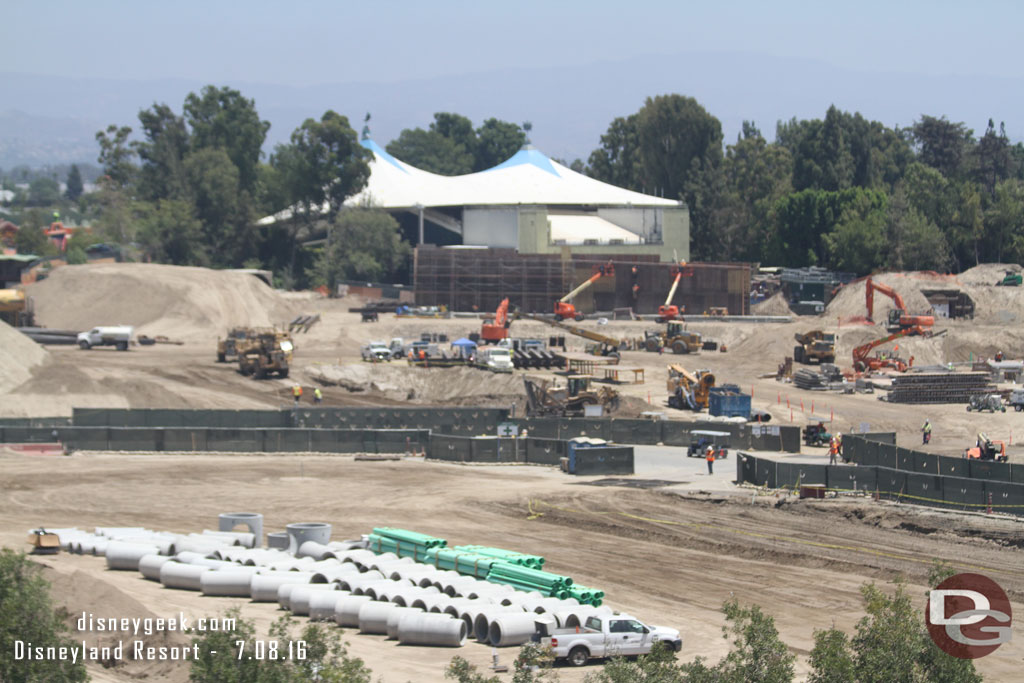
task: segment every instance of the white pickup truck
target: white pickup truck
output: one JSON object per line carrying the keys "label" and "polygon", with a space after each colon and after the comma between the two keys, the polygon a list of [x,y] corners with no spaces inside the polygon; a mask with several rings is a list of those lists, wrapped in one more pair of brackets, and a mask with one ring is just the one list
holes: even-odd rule
{"label": "white pickup truck", "polygon": [[559,629],[552,630],[546,635],[539,631],[539,642],[541,646],[550,647],[556,659],[564,659],[574,666],[584,666],[590,658],[649,654],[655,642],[661,642],[677,652],[681,650],[682,640],[678,630],[661,627],[651,627],[626,614],[602,615],[591,615],[585,620],[583,628]]}
{"label": "white pickup truck", "polygon": [[80,349],[87,350],[95,346],[114,346],[121,351],[127,351],[133,330],[133,326],[107,326],[103,327],[96,327],[86,332],[79,333],[76,338]]}
{"label": "white pickup truck", "polygon": [[382,341],[372,341],[361,348],[361,354],[364,361],[378,362],[383,361],[389,361],[393,358],[390,348]]}

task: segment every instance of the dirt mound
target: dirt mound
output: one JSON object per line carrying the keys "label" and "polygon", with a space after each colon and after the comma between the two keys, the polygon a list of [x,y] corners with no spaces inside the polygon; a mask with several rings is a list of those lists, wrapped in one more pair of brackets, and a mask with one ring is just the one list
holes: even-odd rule
{"label": "dirt mound", "polygon": [[[951,278],[921,273],[884,273],[871,276],[873,282],[890,287],[902,297],[909,313],[926,313],[931,311],[932,306],[921,292],[921,288],[955,288],[955,283]],[[833,319],[866,315],[866,280],[861,280],[843,287],[827,306],[825,316]],[[888,297],[876,292],[874,298],[874,319],[885,321],[888,309],[895,308],[893,301]]]}
{"label": "dirt mound", "polygon": [[784,293],[780,290],[770,297],[751,306],[751,314],[756,315],[783,316],[793,315],[786,300]]}
{"label": "dirt mound", "polygon": [[289,301],[252,275],[203,268],[149,264],[93,264],[58,268],[46,279],[27,288],[35,301],[37,316],[41,324],[47,327],[84,330],[97,325],[134,325],[137,334],[164,335],[177,339],[196,340],[222,335],[226,328],[237,325],[268,326],[290,320],[292,307]]}
{"label": "dirt mound", "polygon": [[993,285],[1002,280],[1005,275],[1006,271],[1021,272],[1022,268],[1020,264],[981,264],[965,271],[955,277],[960,283],[966,285]]}
{"label": "dirt mound", "polygon": [[45,362],[49,356],[48,352],[41,346],[0,320],[0,393],[8,391],[22,384],[30,378],[32,368]]}
{"label": "dirt mound", "polygon": [[353,393],[365,392],[393,400],[423,404],[446,403],[457,405],[498,405],[507,406],[516,399],[525,399],[525,390],[521,377],[513,374],[495,374],[467,367],[423,369],[418,367],[411,374],[405,362],[400,361],[386,364],[312,365],[303,370],[312,381],[329,386],[339,386]]}

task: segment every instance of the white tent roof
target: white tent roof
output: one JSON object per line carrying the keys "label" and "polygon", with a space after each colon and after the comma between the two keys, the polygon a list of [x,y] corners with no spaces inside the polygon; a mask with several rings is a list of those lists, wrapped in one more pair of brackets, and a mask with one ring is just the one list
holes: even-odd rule
{"label": "white tent roof", "polygon": [[[360,143],[374,154],[370,163],[371,175],[363,191],[346,201],[346,205],[356,206],[369,204],[387,209],[423,207],[508,205],[571,205],[592,206],[677,207],[681,202],[638,193],[602,182],[576,172],[552,160],[529,145],[501,164],[485,171],[459,176],[444,176],[421,170],[395,158],[370,139]],[[289,218],[292,212],[286,210],[274,216],[262,219],[259,224],[268,224]]]}
{"label": "white tent roof", "polygon": [[562,241],[566,244],[584,244],[587,239],[597,240],[598,243],[608,243],[612,240],[620,240],[624,244],[640,244],[640,237],[636,234],[618,226],[597,216],[589,215],[568,215],[548,214],[551,240],[556,243]]}

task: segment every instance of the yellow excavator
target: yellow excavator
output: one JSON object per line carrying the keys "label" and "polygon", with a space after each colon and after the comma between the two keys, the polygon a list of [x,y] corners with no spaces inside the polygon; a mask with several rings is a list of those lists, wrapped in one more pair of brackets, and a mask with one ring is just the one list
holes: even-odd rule
{"label": "yellow excavator", "polygon": [[677,364],[668,365],[668,372],[667,389],[669,394],[668,403],[670,407],[681,410],[685,409],[700,411],[708,407],[710,389],[715,386],[715,377],[709,370],[698,370],[694,374]]}

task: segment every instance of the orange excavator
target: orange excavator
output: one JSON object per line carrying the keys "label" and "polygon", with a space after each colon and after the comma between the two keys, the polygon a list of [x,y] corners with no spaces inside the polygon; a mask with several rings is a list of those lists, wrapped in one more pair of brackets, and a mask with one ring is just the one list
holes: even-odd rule
{"label": "orange excavator", "polygon": [[494,320],[492,322],[486,321],[482,324],[480,339],[486,343],[497,343],[504,339],[508,338],[508,331],[511,321],[508,315],[509,302],[509,298],[504,298],[499,305],[496,311]]}
{"label": "orange excavator", "polygon": [[675,277],[667,297],[664,305],[659,306],[658,313],[657,322],[661,323],[673,320],[682,319],[682,314],[686,308],[674,305],[670,305],[682,277],[692,277],[694,273],[693,268],[687,266],[685,260],[674,268],[675,273]]}
{"label": "orange excavator", "polygon": [[554,314],[556,321],[561,321],[567,319],[573,319],[577,321],[582,321],[584,317],[582,313],[576,311],[575,307],[571,302],[575,297],[590,286],[601,277],[614,275],[614,264],[610,261],[603,265],[594,267],[594,273],[590,278],[556,302],[554,306]]}
{"label": "orange excavator", "polygon": [[875,348],[901,337],[915,335],[926,336],[926,330],[920,325],[903,329],[888,336],[857,347],[853,351],[853,365],[856,372],[872,371],[887,367],[895,369],[899,372],[904,372],[912,366],[914,358],[911,356],[908,362],[894,355],[881,357],[868,355]]}
{"label": "orange excavator", "polygon": [[869,276],[866,281],[866,303],[868,319],[873,322],[873,306],[874,294],[876,290],[892,299],[895,305],[895,309],[889,311],[886,327],[887,331],[892,332],[908,329],[921,330],[910,333],[926,335],[934,323],[934,317],[929,315],[911,315],[907,313],[906,306],[901,296],[893,289],[884,285],[875,283]]}

